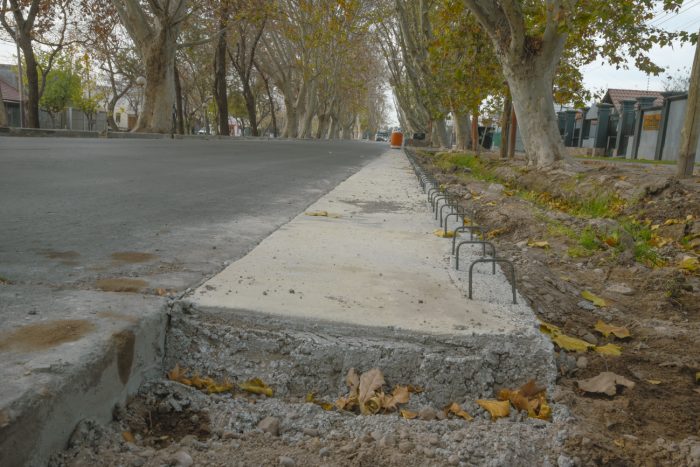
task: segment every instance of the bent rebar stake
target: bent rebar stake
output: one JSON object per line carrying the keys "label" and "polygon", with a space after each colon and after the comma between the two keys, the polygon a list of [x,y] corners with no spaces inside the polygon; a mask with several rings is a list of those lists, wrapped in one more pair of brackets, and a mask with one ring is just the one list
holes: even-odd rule
{"label": "bent rebar stake", "polygon": [[448,198],[449,200],[449,195],[443,193],[438,196],[435,197],[431,206],[432,207],[432,211],[435,212],[435,220],[437,220],[438,214],[437,209],[440,201],[443,200],[447,202]]}
{"label": "bent rebar stake", "polygon": [[505,263],[510,265],[511,273],[511,280],[513,300],[513,304],[517,304],[516,297],[515,274],[514,267],[513,263],[509,260],[498,258],[481,258],[483,259],[478,259],[472,262],[469,269],[469,299],[472,299],[472,282],[473,270],[474,266],[478,263],[486,263],[490,262],[494,263]]}
{"label": "bent rebar stake", "polygon": [[460,226],[455,229],[455,234],[452,241],[452,253],[454,256],[455,250],[455,246],[457,233],[462,232],[469,231],[470,235],[470,240],[474,240],[474,231],[478,230],[482,237],[484,236],[484,232],[488,230],[485,227],[476,225],[470,225],[468,226]]}
{"label": "bent rebar stake", "polygon": [[[486,257],[486,246],[489,245],[492,251],[492,257],[495,258],[496,256],[496,251],[495,247],[492,242],[481,240],[467,240],[459,242],[456,247],[455,260],[455,269],[459,271],[459,253],[461,245],[470,244],[482,244],[482,256]],[[494,262],[492,266],[492,273],[495,274],[495,269],[496,263]]]}
{"label": "bent rebar stake", "polygon": [[[465,230],[458,230],[464,227],[469,227],[464,225],[465,217],[468,213],[467,214],[467,210],[457,205],[454,210],[446,215],[444,219],[445,225],[445,234],[447,231],[447,223],[450,216],[455,215],[457,221],[460,216],[462,217],[462,226],[456,228],[454,232],[463,231]],[[452,252],[454,255],[454,238],[453,241],[453,248]]]}
{"label": "bent rebar stake", "polygon": [[[445,199],[445,203],[441,206],[439,211],[440,221],[440,227],[442,227],[442,222],[443,210],[445,207],[449,207],[453,209],[454,210],[455,209],[455,205],[453,203],[453,197],[448,195]],[[437,221],[438,213],[437,208],[438,204],[436,204],[436,219]]]}

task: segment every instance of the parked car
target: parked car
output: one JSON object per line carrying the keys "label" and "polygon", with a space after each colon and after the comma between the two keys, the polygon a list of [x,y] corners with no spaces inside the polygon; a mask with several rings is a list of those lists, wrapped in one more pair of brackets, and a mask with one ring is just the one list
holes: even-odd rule
{"label": "parked car", "polygon": [[375,141],[378,141],[387,142],[389,138],[389,136],[388,132],[384,131],[380,131],[376,133],[375,137]]}

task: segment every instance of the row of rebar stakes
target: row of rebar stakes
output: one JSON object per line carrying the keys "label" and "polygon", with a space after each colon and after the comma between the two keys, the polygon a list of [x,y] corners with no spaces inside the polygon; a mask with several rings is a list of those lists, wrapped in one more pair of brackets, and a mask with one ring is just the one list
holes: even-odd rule
{"label": "row of rebar stakes", "polygon": [[[459,204],[460,199],[468,200],[472,199],[472,195],[462,196],[450,192],[431,175],[425,172],[414,157],[406,151],[404,151],[419,181],[421,188],[427,196],[431,209],[435,214],[435,220],[439,220],[440,227],[444,229],[445,237],[448,232],[448,219],[453,215],[458,223],[462,219],[461,225],[456,228],[452,236],[452,253],[455,257],[455,269],[459,271],[459,253],[462,245],[474,244],[482,246],[482,258],[472,261],[469,268],[469,299],[473,299],[472,286],[473,270],[475,265],[481,263],[492,263],[492,274],[495,274],[496,263],[509,265],[511,280],[513,304],[517,304],[516,295],[515,270],[513,262],[507,259],[498,257],[493,243],[486,240],[486,234],[490,230],[483,226],[471,225],[476,216],[474,208],[464,207]],[[469,233],[469,240],[456,241],[458,233]],[[487,246],[490,247],[491,258],[487,257]]]}

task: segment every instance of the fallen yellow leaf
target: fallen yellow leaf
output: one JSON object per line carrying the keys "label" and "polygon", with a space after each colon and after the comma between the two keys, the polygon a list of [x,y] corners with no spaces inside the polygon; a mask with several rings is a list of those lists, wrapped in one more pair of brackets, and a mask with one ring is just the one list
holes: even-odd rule
{"label": "fallen yellow leaf", "polygon": [[324,410],[328,411],[333,409],[334,405],[331,403],[320,400],[317,399],[315,394],[312,392],[308,392],[306,398],[306,402],[311,403],[318,405]]}
{"label": "fallen yellow leaf", "polygon": [[341,218],[339,217],[342,217],[338,214],[330,213],[327,211],[308,211],[310,212],[305,212],[305,215],[315,217]]}
{"label": "fallen yellow leaf", "polygon": [[401,409],[400,412],[401,417],[405,419],[413,419],[417,418],[418,414],[418,413],[405,409]]}
{"label": "fallen yellow leaf", "polygon": [[650,379],[649,379],[645,381],[648,381],[646,382],[653,385],[657,385],[661,384],[662,381],[658,380]]}
{"label": "fallen yellow leaf", "polygon": [[492,239],[505,233],[507,229],[505,228],[500,228],[489,231],[486,235],[487,238]]}
{"label": "fallen yellow leaf", "polygon": [[472,418],[467,412],[463,410],[459,403],[453,402],[453,403],[449,405],[446,409],[446,413],[452,413],[457,416],[469,421],[473,420],[473,416]]}
{"label": "fallen yellow leaf", "polygon": [[585,299],[591,302],[595,305],[599,307],[606,307],[607,305],[606,301],[600,297],[587,290],[581,293],[581,296]]}
{"label": "fallen yellow leaf", "polygon": [[124,431],[121,433],[122,435],[123,440],[129,443],[134,443],[135,441],[135,439],[132,433],[128,431]]}
{"label": "fallen yellow leaf", "polygon": [[580,352],[586,352],[590,349],[596,346],[580,339],[569,336],[562,334],[556,334],[552,336],[552,341],[556,344],[562,349],[567,351]]}
{"label": "fallen yellow leaf", "polygon": [[625,440],[621,438],[613,440],[613,443],[617,446],[621,448],[624,448],[625,446]]}
{"label": "fallen yellow leaf", "polygon": [[607,324],[601,320],[598,320],[594,328],[597,331],[604,335],[603,336],[607,337],[611,334],[621,339],[625,338],[630,337],[630,333],[628,329],[624,327],[609,325],[611,324]]}
{"label": "fallen yellow leaf", "polygon": [[548,335],[551,335],[558,334],[561,332],[559,327],[556,326],[545,322],[540,322],[540,331]]}
{"label": "fallen yellow leaf", "polygon": [[503,417],[507,417],[510,413],[510,401],[486,400],[477,400],[476,403],[489,412],[492,418],[495,419]]}
{"label": "fallen yellow leaf", "polygon": [[442,229],[438,229],[433,232],[433,234],[441,238],[450,238],[454,237],[455,233],[454,231],[448,231],[446,232]]}
{"label": "fallen yellow leaf", "polygon": [[612,356],[616,357],[621,355],[622,348],[618,346],[610,343],[603,346],[598,346],[594,348],[595,352],[599,353],[603,355]]}
{"label": "fallen yellow leaf", "polygon": [[248,381],[241,383],[238,385],[241,390],[252,393],[262,395],[264,394],[268,397],[273,397],[273,389],[266,385],[260,378],[255,378]]}
{"label": "fallen yellow leaf", "polygon": [[548,241],[529,241],[527,245],[531,247],[535,247],[539,248],[548,249],[550,248]]}
{"label": "fallen yellow leaf", "polygon": [[697,257],[687,256],[686,254],[681,260],[679,264],[679,268],[690,272],[694,272],[700,270],[700,263]]}

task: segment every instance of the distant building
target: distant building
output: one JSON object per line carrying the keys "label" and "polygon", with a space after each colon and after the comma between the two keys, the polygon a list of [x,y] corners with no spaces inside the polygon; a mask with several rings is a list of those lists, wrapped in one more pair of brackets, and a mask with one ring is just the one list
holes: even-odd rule
{"label": "distant building", "polygon": [[1,73],[0,74],[0,87],[2,92],[2,96],[7,113],[9,126],[14,127],[21,127],[20,116],[20,96],[19,91],[14,83],[7,80],[7,76]]}

